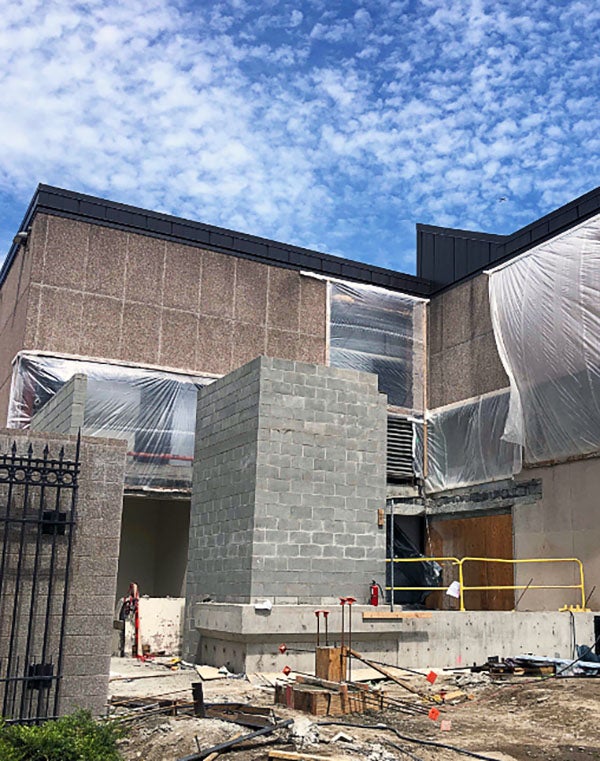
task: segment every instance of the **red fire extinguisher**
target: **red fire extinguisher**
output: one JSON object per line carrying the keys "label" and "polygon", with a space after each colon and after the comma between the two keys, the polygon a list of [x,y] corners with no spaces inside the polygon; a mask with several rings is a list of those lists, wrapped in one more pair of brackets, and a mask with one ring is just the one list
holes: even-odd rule
{"label": "red fire extinguisher", "polygon": [[379,600],[379,585],[374,579],[370,586],[370,597],[369,604],[372,606],[378,606]]}

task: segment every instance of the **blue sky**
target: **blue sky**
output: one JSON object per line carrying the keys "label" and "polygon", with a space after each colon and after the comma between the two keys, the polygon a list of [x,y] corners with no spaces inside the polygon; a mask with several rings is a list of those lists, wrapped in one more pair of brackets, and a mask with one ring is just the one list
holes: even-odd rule
{"label": "blue sky", "polygon": [[35,187],[39,181],[406,271],[413,271],[416,221],[506,234],[600,184],[600,117],[598,102],[600,58],[600,6],[575,0],[381,0],[351,1],[219,0],[189,3],[166,0],[21,0],[17,3],[0,0],[0,93],[0,258],[7,250]]}

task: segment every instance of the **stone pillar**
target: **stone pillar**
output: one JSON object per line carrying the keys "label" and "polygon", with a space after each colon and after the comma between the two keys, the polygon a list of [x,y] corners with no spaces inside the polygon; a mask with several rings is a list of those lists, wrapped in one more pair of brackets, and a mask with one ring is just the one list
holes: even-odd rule
{"label": "stone pillar", "polygon": [[[127,445],[125,441],[86,437],[81,439],[79,486],[72,549],[70,579],[67,597],[59,712],[62,716],[82,707],[100,716],[106,712],[112,640],[125,462]],[[0,651],[6,656],[14,595],[10,585],[21,556],[22,565],[20,598],[25,609],[31,599],[33,558],[36,550],[37,524],[32,523],[24,533],[23,553],[19,553],[19,531],[12,529],[8,536],[8,565],[0,602]],[[74,459],[77,440],[75,436],[0,429],[0,453],[7,453],[15,441],[18,453],[25,453],[31,443],[34,457],[42,457],[44,447],[48,445],[50,458],[58,458],[60,450],[64,445],[66,459]],[[46,660],[57,665],[64,573],[65,541],[56,541],[57,560],[53,580],[53,599]],[[37,602],[31,659],[39,658],[41,630],[48,591],[48,552],[45,552],[38,571]],[[23,658],[29,619],[19,613],[15,655],[21,658],[20,673],[24,670]],[[23,501],[31,514],[37,503],[22,499],[22,488],[13,490],[12,513],[23,511]],[[0,492],[0,510],[6,510],[7,485],[3,483]],[[48,509],[55,507],[52,492],[47,488]],[[0,520],[0,545],[6,525]],[[51,540],[44,536],[42,544]]]}

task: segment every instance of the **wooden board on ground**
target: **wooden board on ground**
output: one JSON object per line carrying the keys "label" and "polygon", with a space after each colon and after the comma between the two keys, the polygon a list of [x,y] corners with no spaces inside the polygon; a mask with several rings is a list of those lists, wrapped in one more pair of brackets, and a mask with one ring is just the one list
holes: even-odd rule
{"label": "wooden board on ground", "polygon": [[273,687],[278,683],[286,683],[295,681],[295,675],[293,671],[287,676],[280,671],[278,672],[256,672],[247,674],[248,681],[255,686],[262,685]]}
{"label": "wooden board on ground", "polygon": [[387,678],[380,673],[369,667],[354,668],[354,664],[351,671],[351,682],[359,682],[381,681]]}
{"label": "wooden board on ground", "polygon": [[202,681],[209,681],[221,679],[225,679],[227,675],[219,672],[219,671],[216,667],[196,665],[194,668]]}

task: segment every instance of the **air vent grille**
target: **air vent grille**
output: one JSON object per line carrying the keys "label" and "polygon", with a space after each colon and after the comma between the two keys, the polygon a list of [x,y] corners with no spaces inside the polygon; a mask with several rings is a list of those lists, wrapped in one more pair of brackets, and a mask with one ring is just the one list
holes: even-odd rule
{"label": "air vent grille", "polygon": [[387,473],[389,481],[405,481],[414,479],[413,454],[413,424],[405,418],[393,416],[388,416],[387,429]]}

